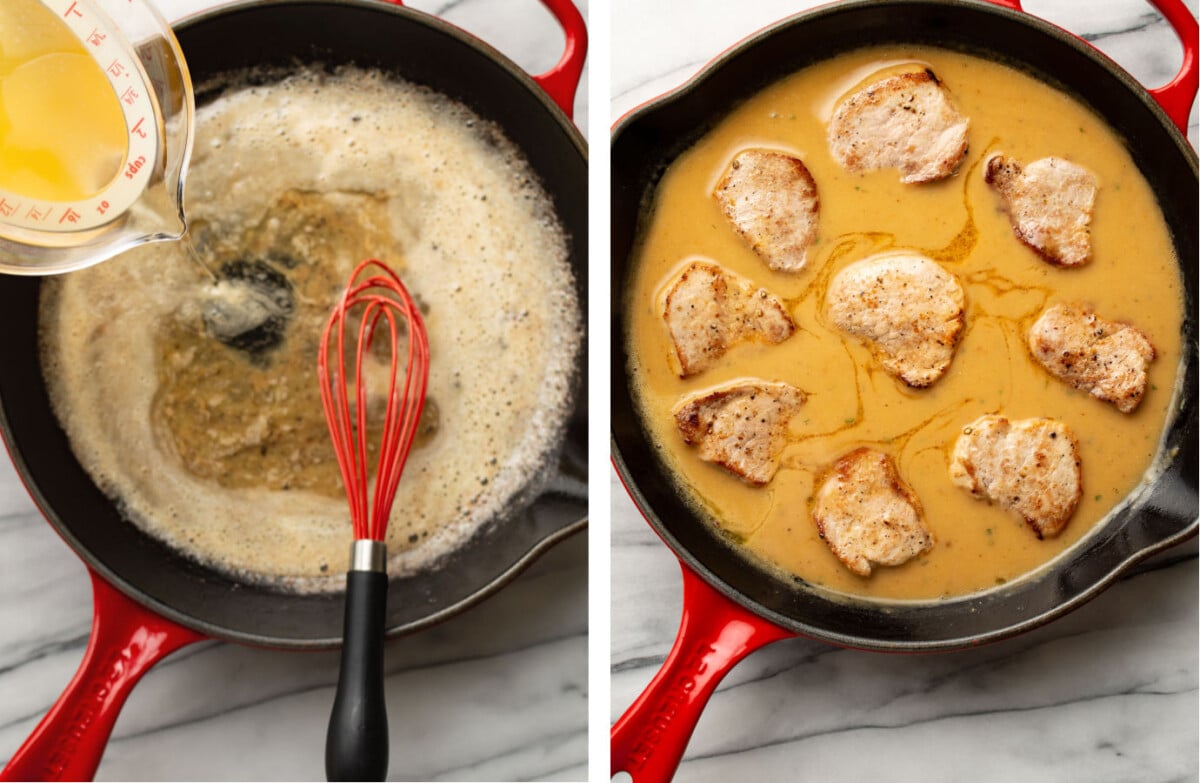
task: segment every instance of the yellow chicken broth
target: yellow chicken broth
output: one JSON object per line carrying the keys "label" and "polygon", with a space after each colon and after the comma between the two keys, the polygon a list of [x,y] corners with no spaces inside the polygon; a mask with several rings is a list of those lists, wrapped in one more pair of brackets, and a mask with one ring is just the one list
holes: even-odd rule
{"label": "yellow chicken broth", "polygon": [[[1181,358],[1182,286],[1170,236],[1151,189],[1120,142],[1099,118],[1073,99],[1012,68],[967,55],[923,47],[886,47],[846,54],[785,78],[746,101],[674,162],[660,182],[636,255],[626,306],[631,379],[642,418],[686,496],[725,533],[766,565],[835,590],[884,598],[930,598],[974,592],[1013,580],[1045,563],[1080,539],[1139,483],[1157,451]],[[882,369],[860,342],[836,330],[823,313],[827,282],[845,265],[882,251],[905,248],[923,251],[958,277],[966,292],[966,329],[947,373],[929,389],[910,389]],[[949,89],[954,103],[971,121],[968,155],[955,175],[936,184],[902,185],[896,170],[848,174],[830,156],[825,134],[836,101],[874,72],[906,63],[928,64]],[[1064,421],[1078,439],[1084,496],[1059,537],[1039,541],[1022,520],[950,483],[949,455],[962,426],[988,412],[1019,418],[1043,416]],[[877,567],[867,579],[853,574],[836,559],[818,535],[810,515],[815,478],[836,458],[863,444],[892,454],[901,475],[918,495],[936,542],[933,550],[899,567]],[[746,342],[730,350],[714,368],[681,380],[662,316],[665,289],[682,265],[699,257],[713,260],[783,298],[799,329],[780,346]],[[676,430],[671,410],[683,396],[743,377],[789,382],[809,393],[808,402],[792,421],[779,472],[766,487],[756,488],[698,457]],[[801,157],[819,186],[819,235],[802,273],[773,273],[735,233],[710,194],[729,161],[741,148],[777,148]],[[1157,348],[1143,404],[1129,416],[1049,376],[1030,356],[1024,340],[1029,326],[1048,305],[1073,301],[1090,302],[1101,317],[1135,324]],[[1092,225],[1093,261],[1080,269],[1053,268],[1017,240],[996,196],[982,180],[981,161],[996,150],[1027,163],[1053,154],[1094,171],[1100,183]]]}

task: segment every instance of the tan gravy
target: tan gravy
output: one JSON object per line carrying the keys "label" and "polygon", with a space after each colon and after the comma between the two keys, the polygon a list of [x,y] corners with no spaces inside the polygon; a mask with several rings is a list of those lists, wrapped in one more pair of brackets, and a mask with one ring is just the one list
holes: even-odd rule
{"label": "tan gravy", "polygon": [[[674,477],[702,514],[766,565],[838,591],[884,598],[930,598],[974,592],[1008,582],[1044,564],[1079,540],[1141,481],[1157,452],[1180,361],[1183,290],[1169,233],[1151,190],[1122,144],[1099,118],[1070,97],[1012,68],[963,54],[922,47],[886,47],[848,53],[781,80],[747,100],[672,164],[660,183],[638,248],[626,304],[631,378],[642,417]],[[947,374],[929,389],[913,390],[883,371],[860,342],[838,332],[823,316],[824,293],[831,276],[853,261],[893,248],[917,248],[956,274],[966,291],[966,331]],[[908,62],[929,65],[948,87],[959,110],[970,118],[970,150],[957,174],[937,184],[903,186],[895,169],[853,175],[841,169],[829,154],[824,130],[836,102],[871,73]],[[1059,418],[1079,439],[1084,495],[1066,528],[1056,539],[1038,540],[1023,521],[949,483],[949,452],[962,426],[985,413]],[[889,452],[920,499],[937,544],[932,551],[898,568],[879,567],[866,579],[847,571],[822,542],[810,517],[814,479],[832,460],[863,444]],[[687,379],[679,379],[662,317],[664,287],[681,266],[698,257],[711,259],[783,297],[799,328],[781,345],[744,344],[731,350],[716,367]],[[697,457],[677,433],[670,410],[682,396],[741,377],[788,381],[810,395],[792,424],[780,471],[769,485],[757,489]],[[710,193],[735,152],[754,145],[786,150],[801,157],[819,186],[819,234],[805,270],[795,275],[773,273],[737,236]],[[1083,269],[1054,269],[1019,242],[979,170],[983,157],[998,149],[1027,162],[1054,154],[1088,167],[1101,182],[1092,225],[1094,257]],[[1024,338],[1030,324],[1050,303],[1087,301],[1105,318],[1130,322],[1149,335],[1157,350],[1145,399],[1130,416],[1049,376],[1029,355]]]}
{"label": "tan gravy", "polygon": [[[406,574],[433,566],[548,481],[571,404],[571,380],[582,329],[568,257],[568,242],[547,194],[517,148],[495,127],[443,95],[372,72],[346,68],[331,74],[311,68],[265,84],[232,88],[198,111],[196,149],[188,179],[189,215],[201,262],[216,271],[235,261],[260,261],[290,282],[296,300],[279,345],[258,356],[215,340],[201,314],[216,299],[239,311],[238,298],[215,283],[174,244],[151,244],[89,269],[56,278],[44,285],[41,312],[42,360],[53,406],[82,465],[135,524],[194,559],[246,581],[308,592],[340,589],[352,532],[345,497],[319,403],[316,357],[321,329],[352,270],[364,257],[379,257],[400,274],[424,311],[431,352],[428,392],[437,414],[435,431],[411,453],[386,527],[390,575]],[[382,397],[368,398],[369,416],[382,416]]]}

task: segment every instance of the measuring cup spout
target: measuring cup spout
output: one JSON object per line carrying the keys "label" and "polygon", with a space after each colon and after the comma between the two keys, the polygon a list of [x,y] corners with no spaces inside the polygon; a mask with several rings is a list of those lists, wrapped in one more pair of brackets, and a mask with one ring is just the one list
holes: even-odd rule
{"label": "measuring cup spout", "polygon": [[130,208],[131,229],[141,235],[141,242],[181,239],[186,232],[187,225],[180,197],[181,184],[174,188],[168,182],[160,182],[148,188],[141,199]]}
{"label": "measuring cup spout", "polygon": [[144,242],[181,239],[187,229],[182,208],[184,174],[191,154],[195,107],[190,76],[172,29],[148,0],[23,0],[0,0],[0,48],[12,62],[0,75],[10,133],[0,135],[0,274],[43,275],[70,271],[99,263]]}

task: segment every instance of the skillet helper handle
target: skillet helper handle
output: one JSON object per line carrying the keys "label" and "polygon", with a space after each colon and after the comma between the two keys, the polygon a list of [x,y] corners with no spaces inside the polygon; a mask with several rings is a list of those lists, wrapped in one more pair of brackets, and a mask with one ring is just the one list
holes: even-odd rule
{"label": "skillet helper handle", "polygon": [[347,573],[343,642],[339,678],[327,734],[325,757],[326,776],[329,781],[382,781],[386,777],[389,754],[389,742],[384,685],[383,644],[388,582],[386,573],[370,570],[352,570]]}
{"label": "skillet helper handle", "polygon": [[582,16],[571,0],[541,0],[548,10],[552,13],[562,28],[565,36],[564,52],[559,61],[549,70],[532,78],[562,110],[568,119],[572,119],[576,93],[578,88],[587,51],[587,28]]}
{"label": "skillet helper handle", "polygon": [[704,707],[720,681],[746,655],[765,645],[794,635],[737,605],[711,587],[681,563],[683,575],[683,610],[679,631],[674,645],[661,668],[647,687],[614,725],[611,732],[611,773],[628,772],[635,783],[662,783],[671,779],[678,766]]}
{"label": "skillet helper handle", "polygon": [[144,673],[159,660],[178,648],[205,638],[145,609],[118,591],[89,569],[93,584],[94,610],[92,632],[79,669],[58,700],[0,773],[0,780],[92,780],[118,715],[129,694]]}
{"label": "skillet helper handle", "polygon": [[[1186,136],[1189,114],[1200,86],[1200,69],[1198,65],[1198,58],[1200,27],[1182,0],[1150,0],[1173,28],[1183,47],[1183,60],[1177,75],[1164,86],[1147,90],[1183,135]],[[993,4],[1019,11],[1024,11],[1021,4],[1022,0],[988,0]]]}
{"label": "skillet helper handle", "polygon": [[[565,38],[564,51],[558,62],[549,70],[532,78],[565,114],[568,119],[572,119],[575,100],[587,51],[588,41],[586,23],[572,0],[541,0],[563,29]],[[384,0],[392,4],[402,6],[404,0]]]}
{"label": "skillet helper handle", "polygon": [[1198,67],[1198,54],[1200,27],[1182,0],[1150,0],[1171,25],[1183,45],[1183,61],[1177,74],[1169,83],[1148,91],[1180,131],[1186,137],[1190,110],[1195,100],[1200,82],[1200,71]]}

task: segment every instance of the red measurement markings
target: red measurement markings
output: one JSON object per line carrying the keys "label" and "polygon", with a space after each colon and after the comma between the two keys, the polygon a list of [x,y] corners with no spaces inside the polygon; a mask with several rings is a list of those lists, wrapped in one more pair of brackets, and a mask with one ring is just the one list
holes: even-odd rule
{"label": "red measurement markings", "polygon": [[128,73],[123,63],[121,63],[119,59],[115,59],[106,69],[113,77],[117,77],[124,75],[128,78]]}
{"label": "red measurement markings", "polygon": [[86,38],[86,41],[90,44],[96,47],[100,46],[106,38],[105,34],[100,32],[97,27],[93,29]]}
{"label": "red measurement markings", "polygon": [[39,210],[36,205],[30,208],[26,214],[26,217],[38,221],[44,221],[49,215],[52,210],[47,208]]}
{"label": "red measurement markings", "polygon": [[144,165],[146,160],[145,156],[139,155],[137,159],[129,163],[124,173],[126,178],[132,180],[137,173]]}
{"label": "red measurement markings", "polygon": [[128,87],[120,96],[121,100],[128,105],[133,105],[139,96],[139,95],[132,87]]}
{"label": "red measurement markings", "polygon": [[110,203],[107,201],[101,201],[99,205],[97,205],[96,210],[100,215],[104,215],[110,207]]}
{"label": "red measurement markings", "polygon": [[712,645],[702,645],[684,657],[678,668],[679,674],[663,691],[660,702],[628,755],[629,772],[637,772],[644,768],[657,749],[671,723],[680,713],[682,707],[692,700],[694,691],[702,685],[700,678],[709,668],[707,657],[717,651]]}
{"label": "red measurement markings", "polygon": [[68,207],[60,218],[58,222],[61,226],[64,222],[77,223],[81,216],[71,208]]}
{"label": "red measurement markings", "polygon": [[77,9],[77,2],[72,2],[70,6],[63,15],[65,18],[73,14],[77,17],[82,18],[83,14]]}
{"label": "red measurement markings", "polygon": [[21,205],[21,202],[10,203],[4,198],[0,196],[0,215],[7,217],[11,217]]}
{"label": "red measurement markings", "polygon": [[147,132],[141,128],[144,121],[144,116],[139,119],[131,129],[131,133],[136,134],[143,139],[147,138]]}

